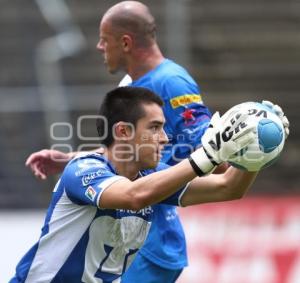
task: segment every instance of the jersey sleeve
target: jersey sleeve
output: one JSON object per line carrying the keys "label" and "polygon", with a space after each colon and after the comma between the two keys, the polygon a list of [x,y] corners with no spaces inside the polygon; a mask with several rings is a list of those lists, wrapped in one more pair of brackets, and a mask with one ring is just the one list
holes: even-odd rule
{"label": "jersey sleeve", "polygon": [[95,159],[91,159],[87,158],[82,159],[78,158],[70,163],[66,168],[62,176],[62,180],[65,186],[65,191],[68,197],[75,203],[79,205],[87,205],[98,206],[101,195],[105,189],[109,187],[113,183],[121,179],[125,178],[114,173],[106,162]]}
{"label": "jersey sleeve", "polygon": [[196,147],[200,145],[202,136],[209,124],[211,116],[211,113],[207,107],[203,103],[199,87],[192,79],[179,76],[173,76],[164,81],[163,85],[164,101],[164,112],[166,119],[166,123],[165,130],[169,138],[169,144],[165,149],[162,161],[171,165],[178,163],[182,159],[187,157]]}
{"label": "jersey sleeve", "polygon": [[185,192],[188,187],[189,183],[188,184],[172,195],[166,199],[159,203],[161,203],[166,204],[174,206],[182,206],[181,203],[181,199]]}

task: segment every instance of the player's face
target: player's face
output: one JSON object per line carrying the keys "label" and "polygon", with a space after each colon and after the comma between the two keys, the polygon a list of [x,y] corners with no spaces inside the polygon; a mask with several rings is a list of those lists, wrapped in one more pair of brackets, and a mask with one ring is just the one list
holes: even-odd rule
{"label": "player's face", "polygon": [[161,107],[154,103],[152,104],[146,104],[143,106],[145,111],[145,116],[138,121],[135,130],[135,134],[133,140],[133,145],[135,145],[136,153],[135,159],[139,164],[141,169],[148,169],[156,167],[161,157],[161,153],[165,144],[169,141],[163,127],[165,120]]}
{"label": "player's face", "polygon": [[111,74],[113,74],[122,69],[124,69],[124,58],[121,39],[112,32],[111,24],[108,21],[104,20],[100,23],[99,32],[99,41],[96,47],[103,55],[104,59],[104,63]]}

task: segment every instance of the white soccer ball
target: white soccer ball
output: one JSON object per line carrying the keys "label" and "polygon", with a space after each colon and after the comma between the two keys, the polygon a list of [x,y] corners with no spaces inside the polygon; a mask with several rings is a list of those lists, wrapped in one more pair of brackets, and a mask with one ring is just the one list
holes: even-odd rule
{"label": "white soccer ball", "polygon": [[257,102],[246,102],[235,106],[229,111],[235,110],[244,112],[246,111],[254,120],[257,126],[256,129],[256,134],[255,141],[230,158],[228,161],[231,165],[237,168],[248,171],[258,171],[271,165],[277,160],[284,146],[285,140],[284,127],[280,119],[269,107]]}

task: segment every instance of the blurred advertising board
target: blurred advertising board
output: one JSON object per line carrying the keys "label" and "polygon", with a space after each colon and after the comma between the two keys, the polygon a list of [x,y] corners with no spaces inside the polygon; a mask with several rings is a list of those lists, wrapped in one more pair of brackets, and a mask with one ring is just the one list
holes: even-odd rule
{"label": "blurred advertising board", "polygon": [[240,200],[228,202],[200,205],[187,208],[180,208],[179,211],[185,231],[188,245],[189,265],[185,270],[177,283],[300,283],[300,196],[292,196],[290,197],[249,197]]}

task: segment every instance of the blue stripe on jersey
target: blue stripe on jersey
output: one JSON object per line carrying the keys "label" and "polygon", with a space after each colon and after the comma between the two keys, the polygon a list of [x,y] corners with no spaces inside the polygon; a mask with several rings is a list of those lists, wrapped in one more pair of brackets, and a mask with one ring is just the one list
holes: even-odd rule
{"label": "blue stripe on jersey", "polygon": [[48,208],[44,224],[42,231],[41,237],[48,233],[49,231],[49,223],[54,210],[57,203],[61,197],[64,191],[62,187],[58,186],[60,185],[60,179],[59,179],[55,186],[54,191],[53,189],[52,199]]}
{"label": "blue stripe on jersey", "polygon": [[51,283],[58,283],[67,282],[78,283],[82,283],[81,277],[82,277],[83,272],[84,268],[85,256],[87,244],[89,240],[89,230],[87,230],[84,234],[67,259],[64,264],[57,273],[55,277],[51,280]]}
{"label": "blue stripe on jersey", "polygon": [[9,283],[17,283],[24,282],[24,278],[27,278],[28,273],[34,257],[38,248],[38,243],[36,243],[22,258],[18,264],[16,268],[16,276],[9,281]]}

